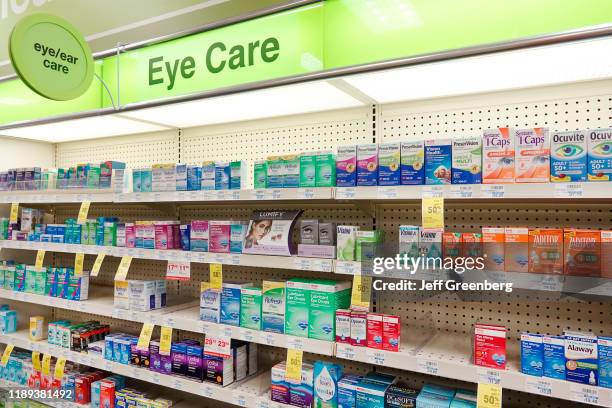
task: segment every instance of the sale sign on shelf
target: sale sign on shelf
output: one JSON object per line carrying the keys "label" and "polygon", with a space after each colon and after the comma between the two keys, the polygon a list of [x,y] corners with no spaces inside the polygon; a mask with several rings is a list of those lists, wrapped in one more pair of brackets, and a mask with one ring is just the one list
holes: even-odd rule
{"label": "sale sign on shelf", "polygon": [[190,280],[190,270],[191,262],[168,262],[167,266],[166,279],[171,280]]}
{"label": "sale sign on shelf", "polygon": [[205,354],[225,358],[229,358],[231,354],[230,345],[231,340],[229,337],[221,336],[206,336],[205,341]]}

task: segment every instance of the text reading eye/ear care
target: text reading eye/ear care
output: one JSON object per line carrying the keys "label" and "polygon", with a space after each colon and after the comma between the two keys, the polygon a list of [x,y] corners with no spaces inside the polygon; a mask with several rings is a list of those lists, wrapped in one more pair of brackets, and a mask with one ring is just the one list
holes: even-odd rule
{"label": "text reading eye/ear care", "polygon": [[[263,63],[271,63],[277,60],[280,54],[280,44],[277,38],[270,37],[262,41],[256,40],[245,45],[239,44],[230,46],[221,41],[213,43],[205,51],[205,68],[209,73],[218,74],[226,70],[235,70]],[[165,84],[168,90],[173,89],[178,78],[191,79],[197,71],[196,58],[189,56],[172,60],[167,60],[162,56],[148,59],[148,79],[149,85]]]}
{"label": "text reading eye/ear care", "polygon": [[47,69],[65,74],[69,74],[70,70],[70,65],[76,65],[80,59],[61,50],[61,47],[55,48],[45,45],[45,44],[36,42],[33,47],[36,52],[41,54],[44,57],[43,62],[43,66]]}

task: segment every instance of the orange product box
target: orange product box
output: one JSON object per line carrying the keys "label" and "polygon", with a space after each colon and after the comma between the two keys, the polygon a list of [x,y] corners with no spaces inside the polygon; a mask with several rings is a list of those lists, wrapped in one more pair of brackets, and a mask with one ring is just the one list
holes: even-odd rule
{"label": "orange product box", "polygon": [[601,233],[597,230],[575,229],[565,229],[564,234],[564,274],[568,275],[583,276],[599,276],[601,269]]}
{"label": "orange product box", "polygon": [[457,232],[444,232],[442,236],[442,249],[443,257],[457,258],[462,255],[461,246],[461,233]]}
{"label": "orange product box", "polygon": [[482,184],[514,183],[515,179],[515,146],[514,135],[511,128],[502,128],[485,130],[483,134],[483,165]]}
{"label": "orange product box", "polygon": [[563,229],[551,229],[544,228],[540,229],[529,229],[529,273],[558,274],[563,274]]}
{"label": "orange product box", "polygon": [[515,181],[518,183],[541,182],[550,182],[550,143],[549,130],[546,128],[530,128],[528,129],[513,129],[515,140]]}
{"label": "orange product box", "polygon": [[483,252],[482,249],[482,233],[462,233],[462,252],[464,257],[473,257],[471,258],[481,257]]}
{"label": "orange product box", "polygon": [[482,227],[482,244],[485,269],[488,271],[504,271],[505,257],[505,228]]}
{"label": "orange product box", "polygon": [[612,279],[612,231],[608,230],[609,231],[600,231],[601,239],[601,277],[606,278]]}
{"label": "orange product box", "polygon": [[528,228],[522,227],[505,227],[504,264],[504,268],[506,272],[519,272],[524,273],[528,272],[529,251],[528,250],[529,232]]}

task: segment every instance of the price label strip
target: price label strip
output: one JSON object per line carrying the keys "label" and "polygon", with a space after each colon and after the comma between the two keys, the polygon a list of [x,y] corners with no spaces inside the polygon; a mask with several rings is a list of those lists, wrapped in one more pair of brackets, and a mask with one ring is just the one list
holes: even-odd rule
{"label": "price label strip", "polygon": [[223,282],[222,275],[223,277],[222,270],[222,264],[212,263],[214,264],[210,264],[210,280],[209,278],[210,285],[210,289],[220,291],[222,290],[222,280]]}
{"label": "price label strip", "polygon": [[502,388],[500,385],[480,383],[479,382],[477,390],[477,408],[502,408]]}
{"label": "price label strip", "polygon": [[8,343],[2,355],[2,357],[0,361],[0,363],[2,366],[6,366],[6,364],[7,364],[14,347],[14,345]]}
{"label": "price label strip", "polygon": [[353,276],[353,281],[351,297],[351,308],[362,310],[369,310],[371,296],[372,286],[372,277],[358,274]]}
{"label": "price label strip", "polygon": [[92,267],[91,274],[92,278],[98,276],[103,262],[105,258],[105,254],[103,253],[99,253],[96,258]]}
{"label": "price label strip", "polygon": [[121,260],[120,264],[117,270],[114,280],[118,280],[123,281],[126,279],[132,260],[132,256],[123,256]]}
{"label": "price label strip", "polygon": [[137,345],[137,349],[142,350],[147,350],[151,339],[154,327],[154,324],[150,323],[144,323],[142,327],[141,332],[138,339]]}
{"label": "price label strip", "polygon": [[54,372],[54,378],[59,380],[63,378],[66,361],[66,358],[60,357],[56,362]]}
{"label": "price label strip", "polygon": [[304,351],[291,348],[287,350],[287,356],[285,378],[287,381],[299,384],[301,381],[303,352]]}
{"label": "price label strip", "polygon": [[47,354],[43,354],[42,363],[42,374],[48,376],[50,375],[51,355]]}
{"label": "price label strip", "polygon": [[172,327],[162,326],[161,328],[159,353],[163,355],[170,355],[171,348],[172,334]]}
{"label": "price label strip", "polygon": [[205,349],[207,350],[207,354],[219,357],[226,358],[230,357],[231,353],[230,347],[231,343],[231,338],[226,336],[220,335],[215,336],[206,336],[205,341]]}
{"label": "price label strip", "polygon": [[83,201],[81,204],[77,219],[77,224],[83,224],[86,222],[91,202],[87,201]]}
{"label": "price label strip", "polygon": [[185,262],[171,262],[169,261],[167,265],[166,279],[171,280],[190,280],[190,270],[191,264],[189,261]]}
{"label": "price label strip", "polygon": [[18,217],[19,203],[12,203],[11,206],[10,212],[9,223],[12,224],[17,223],[18,219]]}
{"label": "price label strip", "polygon": [[40,372],[41,370],[40,352],[33,352],[32,355],[32,365],[34,370]]}
{"label": "price label strip", "polygon": [[422,224],[424,228],[444,228],[444,199],[441,197],[428,197],[422,199]]}
{"label": "price label strip", "polygon": [[44,259],[46,251],[44,250],[38,250],[37,252],[35,264],[35,268],[36,270],[40,270],[43,266]]}
{"label": "price label strip", "polygon": [[82,276],[83,272],[83,267],[85,254],[83,253],[77,253],[75,256],[75,276]]}

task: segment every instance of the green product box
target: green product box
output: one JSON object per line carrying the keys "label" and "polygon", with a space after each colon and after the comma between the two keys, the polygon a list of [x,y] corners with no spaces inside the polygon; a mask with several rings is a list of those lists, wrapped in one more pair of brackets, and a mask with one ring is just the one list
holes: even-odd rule
{"label": "green product box", "polygon": [[117,223],[113,222],[104,222],[104,246],[116,246],[116,231]]}
{"label": "green product box", "polygon": [[256,330],[261,330],[262,326],[262,292],[261,288],[242,288],[241,292],[240,323],[240,327]]}
{"label": "green product box", "polygon": [[327,152],[319,152],[316,157],[316,172],[315,181],[316,187],[331,187],[336,186],[336,157],[333,153],[325,151]]}
{"label": "green product box", "polygon": [[15,283],[16,267],[14,266],[7,266],[5,270],[4,289],[13,291],[14,289],[15,291],[14,281]]}
{"label": "green product box", "polygon": [[316,187],[316,153],[302,153],[300,156],[300,187]]}
{"label": "green product box", "polygon": [[90,245],[95,245],[96,243],[96,234],[98,223],[96,220],[92,220],[87,223],[88,234],[87,239],[88,237],[87,244]]}
{"label": "green product box", "polygon": [[99,188],[101,171],[99,164],[88,163],[87,168],[87,172],[86,187],[89,188],[95,189]]}
{"label": "green product box", "polygon": [[24,283],[24,287],[23,291],[27,293],[33,293],[35,292],[35,288],[36,276],[37,272],[34,266],[29,265],[25,267]]}
{"label": "green product box", "polygon": [[343,309],[348,308],[350,304],[351,288],[351,282],[338,282],[331,280],[316,280],[310,286],[309,336],[309,338],[330,341],[335,341],[335,313],[337,309]]}
{"label": "green product box", "polygon": [[285,328],[285,334],[303,337],[308,337],[309,327],[310,299],[310,288],[313,280],[307,279],[295,278],[287,281],[286,288],[286,305]]}
{"label": "green product box", "polygon": [[7,268],[7,266],[6,261],[1,261],[0,264],[0,288],[4,288],[5,284],[5,272]]}
{"label": "green product box", "polygon": [[381,230],[376,230],[372,231],[356,231],[356,246],[355,255],[356,261],[360,262],[364,260],[372,260],[376,255],[377,249],[382,242],[383,234]]}
{"label": "green product box", "polygon": [[40,295],[45,295],[46,293],[46,283],[48,271],[49,268],[43,268],[43,270],[39,272],[37,272],[35,276],[35,280],[34,293]]}
{"label": "green product box", "polygon": [[254,166],[254,189],[263,189],[267,188],[267,163],[264,159],[259,161],[255,161]]}

